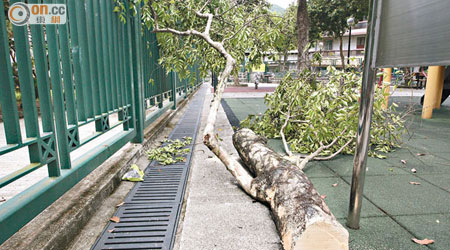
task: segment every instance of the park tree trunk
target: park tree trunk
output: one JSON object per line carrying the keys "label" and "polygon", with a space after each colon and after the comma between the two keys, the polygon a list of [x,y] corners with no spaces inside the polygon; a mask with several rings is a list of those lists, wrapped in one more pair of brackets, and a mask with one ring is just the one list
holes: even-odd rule
{"label": "park tree trunk", "polygon": [[283,71],[286,71],[284,72],[288,71],[288,65],[287,67],[288,57],[288,51],[286,50],[284,51],[283,60]]}
{"label": "park tree trunk", "polygon": [[309,40],[309,31],[310,25],[307,8],[307,0],[298,0],[297,15],[297,20],[296,25],[297,23],[298,39],[298,59],[297,66],[299,71],[309,67],[309,55],[307,47]]}
{"label": "park tree trunk", "polygon": [[345,57],[343,49],[343,36],[341,35],[339,36],[340,44],[339,48],[340,52],[340,56],[341,60],[342,70],[345,70],[346,67],[345,62]]}
{"label": "park tree trunk", "polygon": [[268,204],[273,212],[273,216],[282,240],[283,248],[287,250],[297,249],[308,250],[318,249],[323,250],[331,250],[348,249],[348,232],[334,217],[325,203],[310,181],[298,166],[286,160],[266,146],[266,139],[255,134],[252,130],[242,129],[233,135],[233,143],[241,158],[250,172],[254,177],[250,185],[251,193],[255,195],[257,199]]}
{"label": "park tree trunk", "polygon": [[234,75],[234,85],[239,86],[240,84],[239,78],[239,74],[237,71]]}

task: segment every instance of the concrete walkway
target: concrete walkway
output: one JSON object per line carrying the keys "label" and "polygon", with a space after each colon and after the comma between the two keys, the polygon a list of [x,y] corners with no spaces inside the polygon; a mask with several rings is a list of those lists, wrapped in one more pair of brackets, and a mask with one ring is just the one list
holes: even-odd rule
{"label": "concrete walkway", "polygon": [[[412,104],[414,112],[408,119],[406,125],[409,131],[404,137],[404,144],[402,148],[388,154],[386,160],[369,158],[367,168],[362,209],[361,230],[349,230],[350,236],[350,248],[355,250],[368,249],[376,250],[385,249],[399,250],[422,249],[437,249],[450,250],[450,100],[446,101],[440,110],[435,111],[431,120],[424,120],[420,119],[421,109],[419,102],[420,91],[414,90],[414,97],[406,97],[406,92],[392,99],[400,104],[399,110],[403,111]],[[305,170],[318,192],[327,196],[325,200],[333,213],[345,226],[348,210],[353,161],[353,155],[342,155],[330,161],[309,163]],[[237,120],[245,119],[248,114],[262,113],[267,109],[262,98],[234,98],[225,100]],[[422,239],[426,238],[435,240],[434,244],[427,246],[421,246],[412,242],[411,238]],[[269,145],[278,152],[284,152],[280,140],[270,140]],[[411,182],[421,183],[419,185],[410,184]],[[417,173],[413,173],[411,169],[416,169]]]}
{"label": "concrete walkway", "polygon": [[[202,136],[212,95],[208,93],[205,102],[200,130],[197,140],[191,167],[191,174],[189,179],[184,219],[179,225],[179,230],[176,240],[175,249],[186,250],[206,250],[219,249],[228,250],[232,249],[261,250],[280,250],[280,240],[268,208],[260,203],[255,201],[244,193],[238,186],[235,180],[225,167],[202,143]],[[221,107],[217,122],[217,132],[223,140],[222,144],[237,157],[237,152],[233,149],[231,138],[233,131]]]}

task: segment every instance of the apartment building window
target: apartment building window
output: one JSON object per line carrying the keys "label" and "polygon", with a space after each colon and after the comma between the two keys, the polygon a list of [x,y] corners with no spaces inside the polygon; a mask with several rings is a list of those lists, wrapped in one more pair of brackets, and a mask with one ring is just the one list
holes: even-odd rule
{"label": "apartment building window", "polygon": [[364,49],[365,45],[365,37],[358,37],[357,40],[357,49]]}
{"label": "apartment building window", "polygon": [[333,40],[325,40],[324,46],[324,50],[333,50]]}

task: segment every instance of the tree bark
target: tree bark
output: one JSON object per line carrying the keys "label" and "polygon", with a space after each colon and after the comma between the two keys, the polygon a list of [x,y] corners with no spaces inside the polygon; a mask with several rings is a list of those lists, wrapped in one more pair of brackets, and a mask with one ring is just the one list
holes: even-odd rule
{"label": "tree bark", "polygon": [[240,84],[239,78],[239,74],[237,71],[234,75],[234,85],[239,86]]}
{"label": "tree bark", "polygon": [[297,61],[298,70],[301,71],[304,69],[309,67],[309,55],[307,47],[309,40],[309,31],[310,25],[307,8],[307,0],[298,0],[297,15],[297,20],[298,42],[298,63]]}
{"label": "tree bark", "polygon": [[287,64],[288,60],[288,51],[286,50],[284,51],[283,60],[283,71],[285,72],[289,71]]}
{"label": "tree bark", "polygon": [[339,46],[340,52],[340,56],[341,60],[342,70],[345,70],[345,58],[343,50],[343,36],[341,35],[339,36],[340,44],[340,48]]}
{"label": "tree bark", "polygon": [[270,205],[274,218],[282,240],[283,248],[287,250],[327,249],[331,250],[348,249],[348,232],[335,218],[306,175],[294,164],[286,160],[266,146],[266,139],[257,135],[249,129],[242,129],[233,135],[233,143],[243,161],[250,172],[255,176],[250,185],[252,193],[256,194],[255,198]]}

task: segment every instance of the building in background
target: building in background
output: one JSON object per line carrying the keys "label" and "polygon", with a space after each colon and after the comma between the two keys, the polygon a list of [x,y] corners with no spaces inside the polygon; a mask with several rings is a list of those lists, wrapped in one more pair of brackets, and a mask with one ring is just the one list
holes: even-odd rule
{"label": "building in background", "polygon": [[[317,52],[321,53],[322,57],[321,63],[314,63],[313,66],[323,69],[329,66],[333,66],[340,69],[342,66],[339,47],[340,47],[340,43],[339,38],[334,38],[325,35],[323,41],[322,40],[323,47],[319,46],[320,42],[316,43],[316,46],[309,51],[311,55]],[[364,58],[365,42],[367,31],[367,21],[361,21],[352,28],[352,31],[350,45],[350,64],[354,67],[360,67]],[[287,59],[286,62],[283,55],[277,55],[274,60],[269,53],[264,59],[264,60],[270,72],[280,72],[294,70],[296,69],[298,50],[288,51]],[[343,37],[343,49],[345,62],[347,65],[349,36],[349,32],[347,31]],[[287,64],[285,68],[283,67],[284,63]]]}

